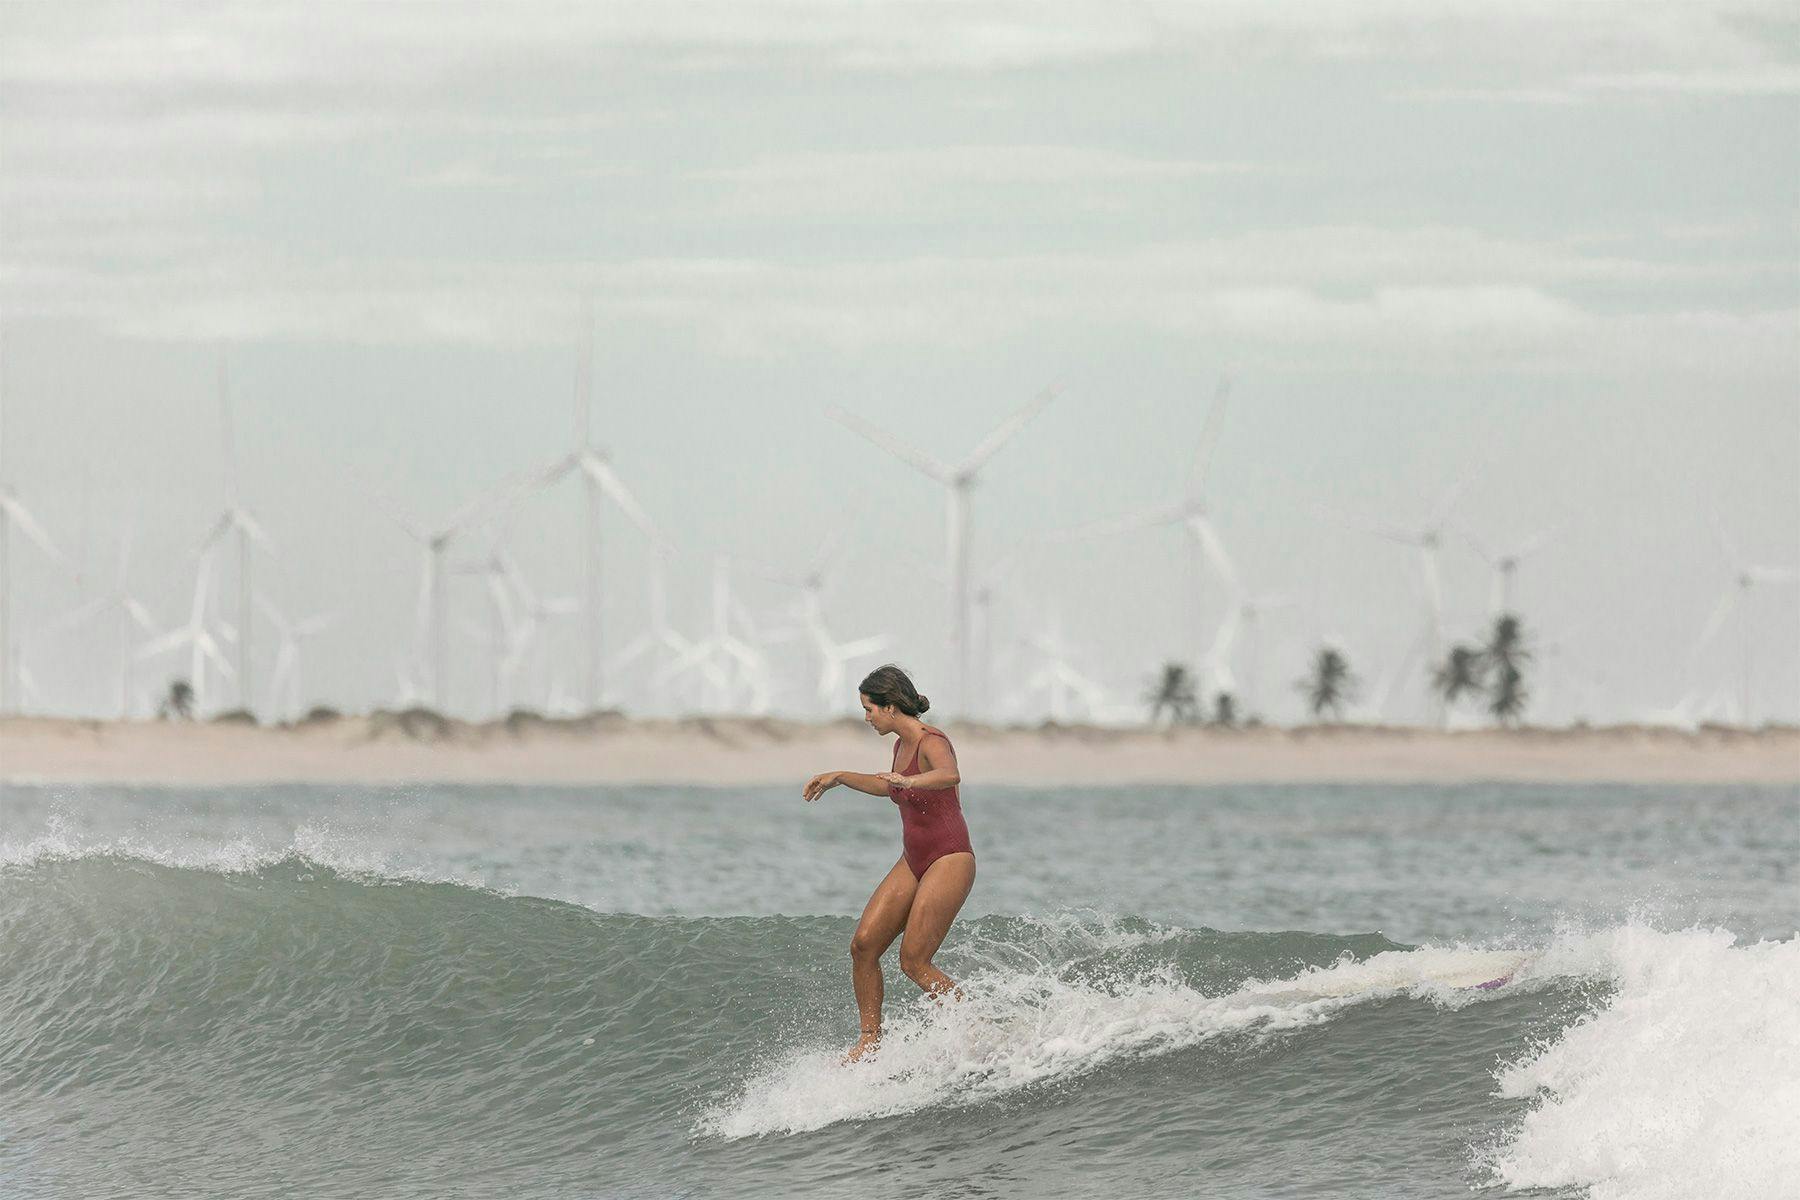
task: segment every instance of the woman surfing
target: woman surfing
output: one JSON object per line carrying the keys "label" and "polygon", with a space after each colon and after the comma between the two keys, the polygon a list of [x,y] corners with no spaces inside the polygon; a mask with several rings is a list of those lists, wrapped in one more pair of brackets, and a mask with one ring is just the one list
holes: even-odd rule
{"label": "woman surfing", "polygon": [[842,1061],[852,1063],[879,1046],[884,985],[880,959],[897,936],[902,936],[900,961],[903,972],[935,999],[946,993],[962,996],[954,982],[931,961],[971,889],[977,868],[956,788],[960,779],[955,753],[945,733],[918,720],[930,705],[901,668],[889,663],[868,674],[858,687],[866,722],[881,735],[897,735],[892,770],[877,775],[835,770],[814,776],[802,790],[809,803],[839,783],[874,796],[887,796],[899,807],[903,831],[903,854],[875,889],[862,914],[851,942],[853,986],[860,1017],[860,1037]]}

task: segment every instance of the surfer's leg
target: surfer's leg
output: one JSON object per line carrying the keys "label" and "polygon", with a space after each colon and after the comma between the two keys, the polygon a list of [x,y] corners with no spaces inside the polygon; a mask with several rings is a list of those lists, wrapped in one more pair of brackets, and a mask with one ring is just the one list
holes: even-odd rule
{"label": "surfer's leg", "polygon": [[955,991],[955,982],[933,965],[932,960],[972,887],[976,871],[974,855],[965,851],[945,855],[930,864],[919,881],[905,929],[901,947],[901,966],[906,975],[929,993],[936,995]]}
{"label": "surfer's leg", "polygon": [[853,985],[859,1012],[860,1038],[847,1057],[855,1061],[879,1038],[884,987],[880,959],[905,926],[918,883],[902,856],[874,891],[865,907],[852,939]]}

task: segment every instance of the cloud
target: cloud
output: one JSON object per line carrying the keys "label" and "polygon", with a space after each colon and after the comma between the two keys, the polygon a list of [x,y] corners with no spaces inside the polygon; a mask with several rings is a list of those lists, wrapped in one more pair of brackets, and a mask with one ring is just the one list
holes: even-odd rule
{"label": "cloud", "polygon": [[917,258],[802,264],[754,259],[652,258],[606,263],[461,262],[302,257],[250,250],[229,262],[172,261],[134,273],[71,267],[7,271],[0,283],[11,313],[83,318],[125,336],[174,340],[287,340],[359,343],[559,344],[581,294],[591,294],[605,323],[682,330],[727,355],[777,359],[898,349],[928,353],[977,349],[1001,340],[1034,339],[1064,346],[1203,341],[1230,348],[1239,361],[1296,369],[1336,370],[1585,372],[1627,376],[1648,371],[1689,370],[1699,378],[1787,375],[1800,358],[1800,324],[1793,309],[1598,311],[1574,295],[1589,282],[1666,276],[1676,269],[1491,238],[1464,230],[1407,231],[1330,227],[1102,253]]}

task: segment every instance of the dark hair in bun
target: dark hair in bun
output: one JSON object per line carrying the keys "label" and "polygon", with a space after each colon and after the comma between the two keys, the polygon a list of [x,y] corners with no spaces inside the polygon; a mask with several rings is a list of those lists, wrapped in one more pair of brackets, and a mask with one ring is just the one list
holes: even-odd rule
{"label": "dark hair in bun", "polygon": [[888,663],[870,672],[860,683],[858,690],[877,706],[892,705],[907,715],[916,717],[929,710],[929,699],[917,690],[906,672],[896,664]]}

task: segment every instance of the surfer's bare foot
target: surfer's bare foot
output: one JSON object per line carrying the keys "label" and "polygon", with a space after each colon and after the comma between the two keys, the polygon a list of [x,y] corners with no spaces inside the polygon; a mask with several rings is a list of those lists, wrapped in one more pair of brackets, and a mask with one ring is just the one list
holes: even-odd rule
{"label": "surfer's bare foot", "polygon": [[880,1034],[876,1032],[863,1032],[858,1041],[845,1055],[840,1061],[840,1065],[846,1065],[858,1061],[863,1057],[877,1049],[879,1044]]}

